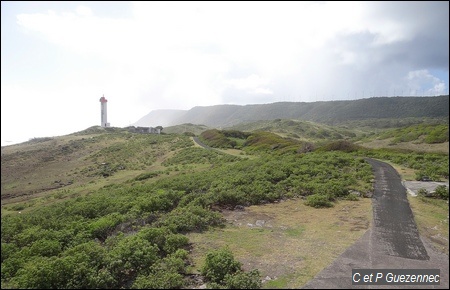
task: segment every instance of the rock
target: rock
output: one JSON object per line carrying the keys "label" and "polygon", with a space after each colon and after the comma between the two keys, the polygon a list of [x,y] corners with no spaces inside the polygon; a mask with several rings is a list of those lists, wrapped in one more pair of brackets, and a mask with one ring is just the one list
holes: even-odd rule
{"label": "rock", "polygon": [[237,210],[245,210],[244,206],[240,205],[236,205],[234,209]]}
{"label": "rock", "polygon": [[275,280],[276,278],[275,276],[273,279],[269,276],[265,276],[267,277],[263,278],[261,282],[264,283],[266,283],[268,281]]}
{"label": "rock", "polygon": [[358,191],[354,190],[350,190],[349,193],[350,194],[356,195],[357,197],[361,197],[361,193]]}
{"label": "rock", "polygon": [[263,227],[265,223],[265,221],[263,220],[257,220],[255,223],[256,226]]}
{"label": "rock", "polygon": [[368,198],[372,198],[373,194],[373,192],[369,191],[367,192],[365,192],[363,197]]}

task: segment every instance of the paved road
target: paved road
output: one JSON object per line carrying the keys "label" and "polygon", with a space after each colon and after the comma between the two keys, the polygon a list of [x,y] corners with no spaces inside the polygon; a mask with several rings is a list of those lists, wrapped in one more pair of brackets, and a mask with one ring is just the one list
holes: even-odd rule
{"label": "paved road", "polygon": [[[406,191],[401,182],[401,178],[392,166],[380,161],[367,158],[367,160],[372,166],[375,177],[373,203],[373,223],[371,228],[364,234],[362,238],[349,248],[328,267],[323,270],[312,280],[305,285],[303,289],[311,289],[326,288],[331,289],[372,288],[389,288],[393,289],[418,288],[428,289],[433,288],[449,288],[449,260],[447,255],[437,252],[419,236],[407,198]],[[442,283],[438,286],[392,286],[388,285],[378,286],[368,286],[352,285],[351,280],[352,269],[440,269]]]}
{"label": "paved road", "polygon": [[193,141],[199,145],[200,146],[206,149],[214,149],[210,147],[200,141],[198,137],[193,137]]}

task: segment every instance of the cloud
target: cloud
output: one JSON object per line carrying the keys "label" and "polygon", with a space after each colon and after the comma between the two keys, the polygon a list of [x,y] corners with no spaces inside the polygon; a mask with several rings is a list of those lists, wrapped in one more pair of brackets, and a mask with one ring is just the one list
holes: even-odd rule
{"label": "cloud", "polygon": [[[258,4],[225,2],[207,3],[198,2],[176,3],[150,2],[132,2],[133,18],[116,18],[98,17],[87,5],[77,7],[76,12],[23,14],[18,16],[18,23],[28,29],[39,32],[54,43],[81,54],[87,54],[114,64],[115,76],[111,78],[135,88],[133,94],[143,92],[139,99],[167,100],[170,105],[177,103],[190,107],[199,103],[206,105],[221,101],[224,92],[235,89],[275,95],[296,94],[299,82],[310,95],[319,85],[321,90],[345,95],[350,88],[339,89],[336,85],[354,79],[356,73],[366,75],[382,69],[386,79],[401,79],[406,72],[421,69],[430,65],[448,68],[448,50],[429,45],[430,40],[448,46],[448,35],[443,37],[441,31],[445,25],[445,4],[403,3],[321,2],[262,2]],[[273,84],[272,88],[256,86],[243,89],[238,82],[252,82],[253,75]],[[235,72],[243,68],[251,68],[251,72],[237,80],[234,76]],[[363,81],[358,87],[379,86],[378,82]],[[159,96],[145,96],[145,92],[158,92]],[[295,80],[296,84],[284,82],[285,78]],[[444,14],[440,17],[434,17],[435,13]]]}
{"label": "cloud", "polygon": [[[33,77],[42,81],[38,84],[26,83],[27,91],[40,90],[39,94],[43,99],[49,87],[57,88],[66,97],[96,109],[98,99],[103,93],[108,99],[112,125],[125,126],[155,109],[188,109],[194,106],[227,103],[245,104],[284,101],[315,101],[335,99],[353,99],[374,96],[420,93],[439,94],[448,92],[448,81],[434,72],[441,71],[448,72],[449,54],[448,35],[448,2],[260,2],[256,4],[251,2],[128,2],[130,12],[125,15],[103,13],[108,6],[88,2],[65,9],[22,13],[17,15],[17,23],[28,38],[35,37],[51,46],[35,46],[32,52],[51,51],[41,63],[58,63],[59,74],[41,67]],[[23,75],[28,68],[22,65]]]}
{"label": "cloud", "polygon": [[76,11],[79,15],[84,16],[91,16],[93,15],[92,11],[89,7],[83,6],[78,6],[76,9]]}
{"label": "cloud", "polygon": [[235,79],[231,79],[224,81],[225,84],[230,86],[238,90],[242,90],[246,92],[246,93],[257,94],[273,94],[273,92],[268,88],[266,86],[268,83],[268,81],[259,76],[255,74],[253,74],[249,76],[244,78]]}
{"label": "cloud", "polygon": [[410,71],[405,78],[406,80],[410,95],[441,95],[445,94],[447,90],[445,82],[434,76],[430,74],[429,70],[418,70],[414,71]]}

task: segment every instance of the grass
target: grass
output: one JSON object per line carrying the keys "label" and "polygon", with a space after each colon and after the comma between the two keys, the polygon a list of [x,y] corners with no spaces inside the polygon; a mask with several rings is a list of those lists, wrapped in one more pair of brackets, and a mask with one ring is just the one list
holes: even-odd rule
{"label": "grass", "polygon": [[306,206],[303,200],[297,199],[266,205],[249,207],[242,211],[223,211],[224,216],[228,222],[226,227],[222,229],[215,229],[202,233],[192,233],[188,235],[193,247],[194,266],[193,273],[198,272],[202,265],[204,253],[212,249],[227,246],[232,250],[236,258],[242,262],[245,270],[259,269],[263,278],[268,276],[272,279],[264,284],[264,288],[298,288],[304,285],[361,237],[369,227],[372,216],[371,199],[362,199],[356,202],[348,201],[340,201],[333,208],[317,209]]}
{"label": "grass", "polygon": [[[166,170],[168,174],[161,174],[151,180],[157,180],[169,176],[177,174],[161,164],[163,161],[173,156],[177,149],[171,150],[168,140],[175,143],[177,136],[131,135],[126,133],[121,135],[103,135],[81,136],[71,135],[54,138],[43,142],[35,143],[28,142],[10,146],[2,147],[2,206],[1,215],[28,211],[40,206],[60,202],[75,196],[81,196],[97,190],[106,185],[113,183],[122,183],[132,179],[143,173]],[[95,160],[92,156],[103,150],[111,148],[118,145],[127,143],[134,146],[130,153],[140,152],[135,156],[153,156],[154,160],[151,164],[143,165],[145,160],[133,160],[134,156],[126,156],[120,159],[136,164],[141,164],[142,169],[134,169],[118,170],[111,176],[105,178],[100,176],[89,176],[93,171],[88,171],[89,168],[97,169],[105,157],[100,157]],[[150,146],[142,142],[148,140],[159,141],[158,137],[165,137],[161,143],[150,143]],[[45,161],[47,156],[52,156],[53,160]],[[63,148],[68,148],[70,152],[65,153]],[[134,140],[125,139],[130,135]],[[56,181],[61,181],[62,186]],[[155,152],[149,152],[151,148]]]}
{"label": "grass", "polygon": [[402,180],[410,181],[414,181],[415,179],[416,174],[416,170],[400,165],[393,163],[390,161],[384,160],[380,160],[382,161],[389,164],[390,165],[400,174]]}
{"label": "grass", "polygon": [[439,251],[448,255],[449,253],[449,207],[448,202],[449,201],[422,197],[415,197],[408,195],[408,199],[416,221],[420,235],[426,237],[431,243],[433,247]]}
{"label": "grass", "polygon": [[428,152],[432,153],[433,152],[444,153],[449,154],[449,142],[433,144],[420,143],[418,144],[413,141],[394,144],[393,142],[393,138],[390,138],[382,140],[373,140],[366,142],[358,142],[356,143],[365,147],[376,149],[381,148],[392,148],[405,149],[412,150],[420,152]]}

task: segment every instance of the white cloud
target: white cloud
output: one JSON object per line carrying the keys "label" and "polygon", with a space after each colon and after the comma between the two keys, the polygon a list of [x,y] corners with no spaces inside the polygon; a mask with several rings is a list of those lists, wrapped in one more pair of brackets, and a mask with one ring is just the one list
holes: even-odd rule
{"label": "white cloud", "polygon": [[447,89],[444,81],[434,76],[427,70],[416,70],[414,71],[410,71],[405,78],[407,82],[407,86],[410,95],[444,95]]}
{"label": "white cloud", "polygon": [[89,7],[83,6],[78,6],[76,9],[76,11],[79,15],[84,16],[92,16],[92,11]]}
{"label": "white cloud", "polygon": [[[21,84],[26,92],[41,96],[41,103],[48,107],[56,101],[48,96],[64,95],[96,110],[98,98],[104,93],[108,99],[111,125],[124,126],[135,121],[153,109],[188,109],[194,106],[227,103],[276,102],[288,97],[295,101],[316,101],[330,99],[359,98],[382,94],[393,95],[412,91],[437,94],[448,92],[448,81],[430,72],[439,70],[448,72],[448,32],[448,2],[302,2],[169,2],[140,1],[125,3],[132,11],[121,18],[105,12],[111,5],[91,2],[75,3],[64,8],[23,13],[18,13],[14,23],[2,24],[2,105],[4,96],[3,86],[10,84],[5,81],[3,72],[15,70],[18,76],[25,75],[42,81],[15,80],[14,84]],[[22,53],[31,60],[33,55],[45,57],[39,64],[58,63],[55,75],[50,66],[36,68],[15,62],[13,69],[3,64],[11,55],[3,51],[3,43],[19,46],[11,54]],[[29,50],[13,42],[20,37],[30,42]],[[4,29],[14,27],[18,24],[21,29],[9,38]],[[98,117],[93,115],[94,125],[98,123]],[[17,97],[22,93],[18,90],[13,95]]]}
{"label": "white cloud", "polygon": [[267,79],[265,79],[255,74],[253,74],[247,77],[235,79],[230,79],[223,82],[228,85],[229,85],[234,88],[240,90],[242,90],[248,93],[259,94],[272,94],[274,93],[270,90],[271,89],[264,87],[268,85],[268,83]]}

